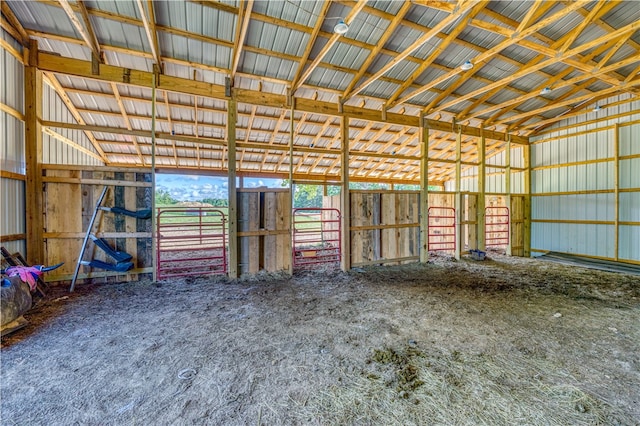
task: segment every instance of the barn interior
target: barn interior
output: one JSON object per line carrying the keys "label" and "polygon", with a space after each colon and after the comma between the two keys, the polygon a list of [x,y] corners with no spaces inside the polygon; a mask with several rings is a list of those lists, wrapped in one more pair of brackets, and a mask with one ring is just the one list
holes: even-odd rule
{"label": "barn interior", "polygon": [[[1,2],[1,238],[4,268],[52,267],[33,284],[33,306],[3,340],[2,411],[17,422],[272,424],[506,424],[516,418],[527,424],[638,423],[640,370],[640,283],[640,6],[636,1],[336,0],[111,0],[8,0]],[[157,202],[158,175],[224,178],[226,191],[222,204],[182,208]],[[303,187],[321,187],[322,201],[315,206],[297,207],[294,194]],[[248,179],[281,179],[282,187],[249,187]],[[43,400],[37,409],[18,401],[18,389]],[[47,375],[24,378],[33,365],[46,366]]]}

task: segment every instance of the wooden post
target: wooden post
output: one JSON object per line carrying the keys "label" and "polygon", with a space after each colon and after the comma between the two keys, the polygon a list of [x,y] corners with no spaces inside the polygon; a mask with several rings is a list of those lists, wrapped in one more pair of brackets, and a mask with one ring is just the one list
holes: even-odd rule
{"label": "wooden post", "polygon": [[341,210],[341,227],[342,231],[341,240],[342,250],[341,269],[346,272],[351,269],[351,249],[350,226],[350,207],[349,184],[349,147],[350,143],[349,136],[349,117],[345,115],[341,120]]}
{"label": "wooden post", "polygon": [[236,178],[236,131],[237,109],[237,102],[235,96],[235,90],[232,89],[232,96],[227,102],[228,107],[227,124],[227,144],[228,166],[228,199],[229,205],[228,210],[229,260],[228,273],[229,277],[233,279],[238,278],[238,247],[237,224],[237,201]]}
{"label": "wooden post", "polygon": [[42,164],[42,132],[40,121],[42,114],[43,85],[42,72],[37,69],[38,45],[37,40],[30,40],[29,51],[29,62],[25,69],[24,87],[25,93],[25,128],[26,202],[26,233],[27,261],[31,264],[41,264],[45,263],[43,233],[44,223],[43,216],[44,212],[43,199]]}
{"label": "wooden post", "polygon": [[[156,114],[156,96],[157,72],[154,72],[153,76],[152,97],[152,108],[151,141],[151,157],[152,155],[151,164],[152,190],[151,201],[152,215],[151,222],[152,236],[151,240],[152,248],[152,263],[153,269],[152,276],[153,282],[157,282],[157,270],[158,266],[157,259],[157,245],[159,235],[156,235],[157,220],[157,216],[155,200],[156,186]],[[169,116],[171,111],[166,111]]]}
{"label": "wooden post", "polygon": [[511,257],[512,253],[512,232],[513,226],[512,221],[511,194],[511,137],[509,134],[508,140],[506,144],[505,157],[505,182],[506,202],[506,206],[508,210],[509,214],[509,223],[508,242],[506,250],[506,254]]}
{"label": "wooden post", "polygon": [[619,147],[619,124],[615,122],[614,129],[615,133],[614,138],[614,191],[615,207],[614,230],[615,234],[614,241],[614,257],[615,261],[619,261],[619,232],[620,212],[619,205],[620,201],[619,194],[620,174],[619,165],[619,158],[620,154]]}
{"label": "wooden post", "polygon": [[463,207],[462,203],[461,186],[461,141],[462,131],[460,126],[456,138],[456,149],[455,190],[455,230],[456,234],[455,239],[455,250],[454,255],[456,260],[460,260],[461,256],[462,235],[462,228],[461,224],[462,220],[462,211]]}
{"label": "wooden post", "polygon": [[420,178],[420,244],[419,254],[421,263],[427,263],[429,259],[428,242],[429,224],[428,211],[429,205],[428,198],[429,194],[428,187],[428,174],[429,134],[429,129],[423,113],[420,117],[421,145]]}
{"label": "wooden post", "polygon": [[478,152],[479,163],[478,166],[478,188],[477,211],[477,248],[482,251],[486,250],[486,218],[485,214],[486,202],[486,143],[483,128],[480,129],[481,133],[479,141]]}
{"label": "wooden post", "polygon": [[524,205],[524,257],[531,257],[531,145],[527,145],[523,147],[524,153],[524,188],[525,192]]}
{"label": "wooden post", "polygon": [[[295,133],[294,117],[295,109],[295,99],[292,95],[290,102],[291,103],[290,118],[290,133],[289,156],[289,193],[291,210],[294,206],[294,190],[295,190],[293,182],[293,148]],[[293,211],[291,211],[289,215],[290,221],[289,225],[290,233],[290,241],[293,243],[294,220]],[[289,263],[289,273],[293,275],[293,252],[295,248],[292,245],[290,254],[291,260]]]}

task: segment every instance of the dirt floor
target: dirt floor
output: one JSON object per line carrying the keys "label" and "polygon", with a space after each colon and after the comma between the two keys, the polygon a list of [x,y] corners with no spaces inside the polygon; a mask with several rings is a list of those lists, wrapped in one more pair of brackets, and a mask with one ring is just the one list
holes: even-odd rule
{"label": "dirt floor", "polygon": [[26,315],[31,325],[1,340],[1,417],[5,425],[104,424],[173,424],[270,425],[284,424],[515,425],[640,424],[640,278],[494,254],[485,262],[436,258],[429,264],[357,269],[349,274],[333,271],[297,273],[293,278],[265,275],[233,282],[221,278],[176,280],[171,282],[82,285],[70,296],[64,287]]}

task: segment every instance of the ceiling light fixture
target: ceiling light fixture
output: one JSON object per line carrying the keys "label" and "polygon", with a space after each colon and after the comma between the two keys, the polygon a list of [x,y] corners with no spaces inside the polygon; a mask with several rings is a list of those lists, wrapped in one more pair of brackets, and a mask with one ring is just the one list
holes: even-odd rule
{"label": "ceiling light fixture", "polygon": [[544,95],[548,94],[553,90],[549,87],[547,87],[543,88],[540,92],[540,95]]}
{"label": "ceiling light fixture", "polygon": [[473,63],[471,61],[467,60],[465,63],[460,66],[461,69],[465,71],[470,70],[474,67]]}
{"label": "ceiling light fixture", "polygon": [[349,26],[345,23],[343,19],[339,19],[341,20],[334,26],[334,32],[337,34],[342,35],[346,33],[349,29]]}
{"label": "ceiling light fixture", "polygon": [[593,108],[593,112],[599,112],[601,109],[602,108],[598,105],[597,105]]}

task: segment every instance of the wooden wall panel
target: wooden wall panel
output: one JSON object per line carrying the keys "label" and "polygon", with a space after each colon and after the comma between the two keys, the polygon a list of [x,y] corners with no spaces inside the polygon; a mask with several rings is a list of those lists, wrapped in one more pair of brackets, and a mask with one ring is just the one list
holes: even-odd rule
{"label": "wooden wall panel", "polygon": [[[105,185],[109,188],[101,206],[109,207],[118,206],[131,210],[148,209],[151,205],[151,172],[128,169],[98,168],[94,170],[81,167],[74,168],[69,166],[46,166],[43,171],[45,216],[44,224],[45,252],[46,264],[65,263],[62,267],[47,275],[47,281],[66,281],[71,280],[87,228],[99,197]],[[134,268],[126,274],[122,274],[81,266],[79,280],[96,277],[109,281],[127,281],[139,279],[138,273],[148,273],[153,268],[151,230],[151,221],[100,211],[97,215],[92,231],[97,237],[104,237],[114,250],[127,252],[133,256]],[[85,253],[84,260],[95,259],[113,263],[102,250],[97,249],[90,240]],[[115,185],[113,181],[118,181],[119,185]]]}
{"label": "wooden wall panel", "polygon": [[524,210],[525,202],[525,196],[519,196],[511,195],[511,231],[512,253],[513,256],[524,256],[524,236],[525,208]]}

